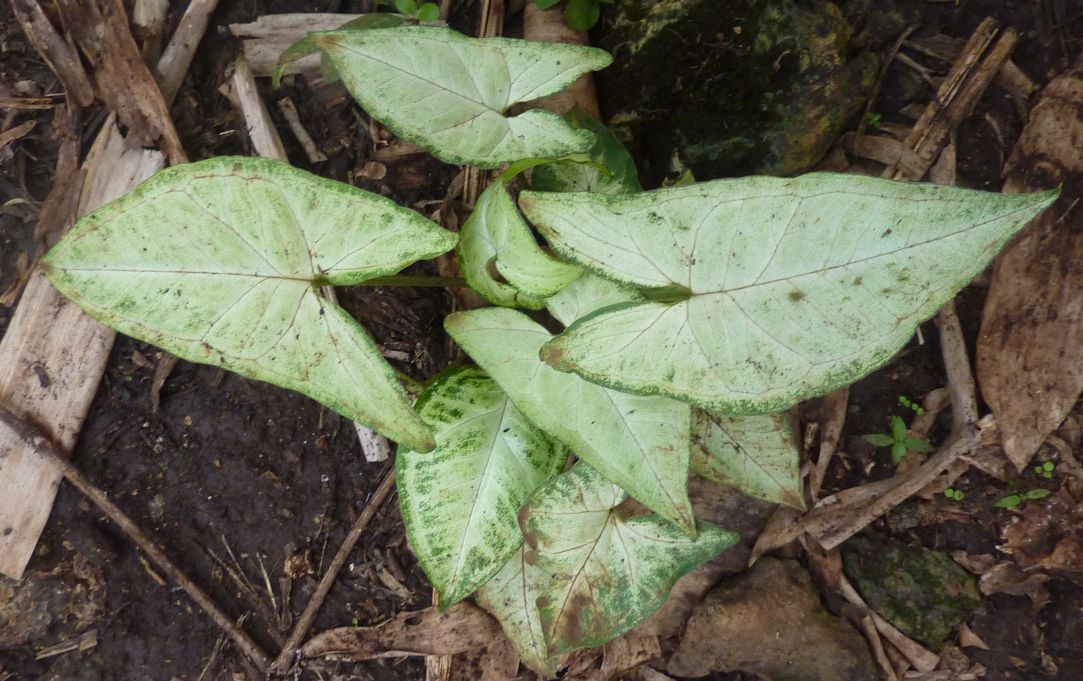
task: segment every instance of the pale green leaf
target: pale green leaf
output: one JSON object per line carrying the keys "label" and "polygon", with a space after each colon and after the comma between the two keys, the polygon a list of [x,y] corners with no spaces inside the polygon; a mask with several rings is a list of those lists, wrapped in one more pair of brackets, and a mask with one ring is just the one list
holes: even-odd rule
{"label": "pale green leaf", "polygon": [[594,135],[594,142],[586,155],[593,162],[556,161],[539,166],[534,170],[531,185],[535,191],[568,192],[586,191],[607,194],[631,193],[641,191],[635,163],[628,151],[610,129],[578,108],[573,108],[564,116],[574,128],[590,130]]}
{"label": "pale green leaf", "polygon": [[390,200],[305,173],[272,159],[224,157],[164,170],[124,197],[86,216],[44,259],[46,273],[57,288],[99,320],[125,334],[151,342],[184,359],[216,365],[304,393],[344,415],[419,450],[431,449],[436,443],[367,332],[343,310],[317,294],[319,284],[347,285],[395,273],[414,260],[433,257],[455,246],[456,236]]}
{"label": "pale green leaf", "polygon": [[1006,195],[845,175],[813,174],[793,179],[757,177],[718,181],[625,196],[523,192],[519,201],[525,213],[557,252],[608,277],[639,287],[668,291],[667,299],[607,308],[577,322],[546,348],[546,357],[554,366],[620,390],[670,396],[713,411],[741,414],[781,411],[802,399],[847,385],[887,361],[938,308],[987,265],[1003,244],[1055,198],[1056,193]]}
{"label": "pale green leaf", "polygon": [[[544,307],[544,299],[561,289],[580,275],[582,271],[578,266],[556,260],[541,250],[502,182],[494,182],[487,187],[477,200],[474,210],[462,229],[458,252],[464,275],[472,288],[492,303],[504,306],[537,309]],[[498,280],[493,274],[494,268],[506,282]]]}
{"label": "pale green leaf", "polygon": [[521,546],[496,576],[478,590],[475,597],[479,605],[495,617],[501,624],[504,631],[520,656],[522,663],[544,678],[553,678],[556,674],[557,658],[550,655],[545,641],[536,601],[550,580],[546,573],[526,560],[525,547]]}
{"label": "pale green leaf", "polygon": [[552,582],[537,601],[546,643],[555,656],[579,648],[599,646],[638,625],[664,604],[676,579],[740,541],[738,534],[698,521],[696,539],[690,539],[676,527],[654,515],[625,518],[615,510],[625,496],[622,490],[582,461],[537,491],[522,512],[522,526],[528,549],[527,559],[549,574]]}
{"label": "pale green leaf", "polygon": [[748,416],[726,416],[694,408],[693,418],[691,468],[700,475],[719,484],[732,486],[748,495],[804,510],[805,506],[801,490],[797,431],[791,418],[786,413]]}
{"label": "pale green leaf", "polygon": [[539,350],[552,336],[541,326],[517,311],[495,307],[452,314],[444,322],[449,335],[505,390],[513,403],[538,427],[554,436],[653,511],[691,532],[695,526],[687,491],[687,478],[691,414],[687,405],[673,400],[632,395],[597,386],[571,374],[558,372],[539,360]]}
{"label": "pale green leaf", "polygon": [[642,301],[646,299],[635,289],[589,272],[584,272],[580,277],[556,294],[545,300],[545,304],[550,313],[566,327],[576,320],[607,306],[623,303]]}
{"label": "pale green leaf", "polygon": [[366,111],[401,137],[426,148],[444,162],[492,167],[525,158],[558,158],[585,150],[592,143],[588,132],[575,130],[555,113],[534,109],[510,118],[505,115],[510,106],[556,92],[573,83],[581,74],[606,67],[612,60],[604,51],[584,46],[495,38],[473,39],[446,28],[417,26],[376,31],[315,33],[310,38],[332,59],[346,87]]}
{"label": "pale green leaf", "polygon": [[517,516],[520,508],[529,495],[563,468],[568,452],[529,422],[508,399],[496,383],[477,368],[467,367],[450,371],[431,385],[419,398],[416,407],[422,418],[433,428],[438,448],[431,452],[422,453],[403,447],[399,449],[396,461],[400,507],[410,542],[431,583],[438,589],[442,606],[448,606],[465,598],[499,571],[522,543]]}

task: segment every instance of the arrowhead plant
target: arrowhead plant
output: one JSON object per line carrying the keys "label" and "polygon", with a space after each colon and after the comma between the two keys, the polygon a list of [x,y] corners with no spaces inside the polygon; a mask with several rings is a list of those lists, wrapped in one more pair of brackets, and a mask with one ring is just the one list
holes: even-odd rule
{"label": "arrowhead plant", "polygon": [[[796,403],[855,381],[885,363],[933,313],[988,264],[1002,245],[1056,198],[1056,192],[1012,196],[843,175],[722,180],[642,192],[630,156],[603,126],[575,111],[566,118],[521,106],[611,62],[606,52],[579,46],[469,38],[444,28],[404,25],[401,20],[356,22],[337,31],[311,35],[285,58],[319,51],[367,113],[443,161],[489,168],[513,164],[480,198],[460,237],[388,199],[263,158],[218,158],[164,170],[128,194],[83,218],[42,261],[45,273],[60,291],[106,325],[184,357],[299,391],[401,443],[396,462],[401,509],[411,544],[445,606],[472,595],[499,619],[528,667],[552,677],[566,652],[603,643],[633,628],[663,604],[675,579],[737,542],[736,534],[696,519],[686,490],[690,471],[764,499],[803,509],[795,426],[785,413]],[[457,248],[469,284],[496,307],[454,313],[444,327],[477,365],[450,368],[413,401],[367,331],[319,290],[391,279],[405,267]],[[513,174],[532,165],[534,186],[514,200]]]}

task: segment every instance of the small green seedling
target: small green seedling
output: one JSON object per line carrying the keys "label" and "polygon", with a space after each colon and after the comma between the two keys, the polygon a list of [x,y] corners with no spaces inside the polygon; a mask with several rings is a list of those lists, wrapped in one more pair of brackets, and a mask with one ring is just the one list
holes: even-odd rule
{"label": "small green seedling", "polygon": [[996,507],[1005,509],[1018,507],[1025,501],[1039,500],[1047,497],[1052,493],[1048,490],[1039,488],[1029,490],[1025,492],[1009,495],[1002,498],[995,503]]}
{"label": "small green seedling", "polygon": [[882,114],[875,112],[870,111],[866,115],[866,120],[869,126],[875,128],[879,128],[882,123]]}
{"label": "small green seedling", "polygon": [[439,7],[436,3],[430,2],[423,3],[419,6],[415,0],[394,0],[394,6],[399,13],[411,18],[415,18],[420,21],[434,21],[439,19],[440,13]]}
{"label": "small green seedling", "polygon": [[925,414],[925,409],[919,404],[911,400],[904,395],[899,395],[898,400],[899,404],[904,407],[912,410],[915,414],[920,415]]}
{"label": "small green seedling", "polygon": [[868,434],[863,436],[866,441],[878,447],[891,447],[892,459],[894,464],[898,465],[904,460],[908,451],[921,452],[934,452],[932,445],[926,440],[909,436],[906,424],[902,417],[896,415],[891,418],[891,434]]}
{"label": "small green seedling", "polygon": [[1047,461],[1032,468],[1034,472],[1044,478],[1048,479],[1052,479],[1056,465],[1053,461]]}
{"label": "small green seedling", "polygon": [[947,498],[957,502],[962,500],[965,496],[964,491],[950,487],[944,490],[944,494]]}
{"label": "small green seedling", "polygon": [[[565,9],[565,17],[569,26],[580,31],[587,31],[597,23],[600,17],[601,3],[612,4],[615,0],[568,0]],[[562,0],[536,0],[536,4],[539,9],[547,9],[559,4]]]}

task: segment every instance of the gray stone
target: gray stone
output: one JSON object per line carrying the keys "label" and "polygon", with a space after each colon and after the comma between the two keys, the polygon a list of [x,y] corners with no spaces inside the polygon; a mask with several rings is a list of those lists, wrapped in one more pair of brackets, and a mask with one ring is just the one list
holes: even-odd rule
{"label": "gray stone", "polygon": [[877,677],[873,661],[864,640],[852,626],[827,612],[822,606],[806,571],[796,562],[762,557],[750,571],[735,580],[716,587],[693,612],[680,645],[668,662],[668,672],[674,676],[699,677],[714,672],[741,671],[758,674],[772,681],[875,681]]}
{"label": "gray stone", "polygon": [[871,52],[850,53],[851,30],[838,6],[825,0],[622,0],[617,6],[616,20],[601,42],[616,56],[615,65],[598,75],[602,94],[608,109],[615,114],[610,123],[649,160],[645,181],[651,185],[669,170],[674,155],[700,179],[755,173],[789,175],[809,169],[820,159],[849,120],[862,109],[878,70],[878,58]]}

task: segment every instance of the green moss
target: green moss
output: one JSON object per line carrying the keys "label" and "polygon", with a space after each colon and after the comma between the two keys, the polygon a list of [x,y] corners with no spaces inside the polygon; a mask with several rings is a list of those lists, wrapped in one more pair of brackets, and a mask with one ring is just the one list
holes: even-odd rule
{"label": "green moss", "polygon": [[843,546],[843,567],[845,573],[869,604],[871,608],[906,634],[935,650],[941,646],[959,624],[967,619],[980,603],[980,595],[973,578],[945,554],[891,540],[857,538]]}

